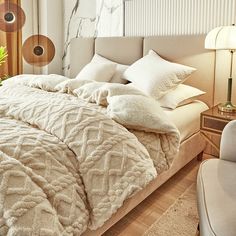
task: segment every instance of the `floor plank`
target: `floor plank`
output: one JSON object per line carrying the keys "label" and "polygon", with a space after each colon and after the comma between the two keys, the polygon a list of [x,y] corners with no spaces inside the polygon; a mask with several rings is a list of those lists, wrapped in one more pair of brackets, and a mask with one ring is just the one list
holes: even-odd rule
{"label": "floor plank", "polygon": [[[168,181],[141,203],[121,220],[106,232],[103,236],[140,236],[163,214],[192,183],[196,182],[197,173],[200,163],[200,162],[194,159],[180,171]],[[203,160],[208,159],[208,156],[204,155]]]}

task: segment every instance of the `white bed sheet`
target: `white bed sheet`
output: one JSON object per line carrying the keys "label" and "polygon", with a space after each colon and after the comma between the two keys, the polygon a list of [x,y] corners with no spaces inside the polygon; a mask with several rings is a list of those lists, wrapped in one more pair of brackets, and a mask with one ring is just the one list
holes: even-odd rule
{"label": "white bed sheet", "polygon": [[180,132],[180,138],[181,142],[182,142],[200,130],[200,113],[208,109],[207,105],[201,101],[196,100],[196,101],[186,105],[178,107],[177,108],[173,110],[165,109],[163,108],[164,111],[175,124],[179,130]]}

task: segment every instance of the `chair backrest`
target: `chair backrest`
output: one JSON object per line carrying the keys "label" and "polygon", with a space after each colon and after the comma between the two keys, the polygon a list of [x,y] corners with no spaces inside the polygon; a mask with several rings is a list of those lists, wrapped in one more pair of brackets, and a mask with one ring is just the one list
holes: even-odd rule
{"label": "chair backrest", "polygon": [[230,121],[225,127],[223,131],[221,140],[220,149],[220,159],[236,162],[236,120],[232,120],[234,121]]}

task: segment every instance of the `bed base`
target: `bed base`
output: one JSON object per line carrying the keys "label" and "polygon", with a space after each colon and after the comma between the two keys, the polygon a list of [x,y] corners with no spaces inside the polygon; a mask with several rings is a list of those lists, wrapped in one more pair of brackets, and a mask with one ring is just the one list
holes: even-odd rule
{"label": "bed base", "polygon": [[116,223],[133,209],[146,198],[175,174],[188,163],[196,157],[201,161],[204,148],[205,148],[206,144],[200,133],[200,131],[187,139],[181,144],[180,149],[178,155],[175,159],[170,169],[162,173],[155,179],[151,182],[142,190],[137,194],[131,198],[125,201],[123,205],[104,225],[96,230],[86,230],[81,236],[99,236],[101,235]]}

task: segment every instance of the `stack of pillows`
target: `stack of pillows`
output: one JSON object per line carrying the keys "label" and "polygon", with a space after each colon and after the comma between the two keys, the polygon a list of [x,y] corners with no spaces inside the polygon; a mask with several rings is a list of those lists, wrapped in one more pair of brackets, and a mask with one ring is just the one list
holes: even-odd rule
{"label": "stack of pillows", "polygon": [[182,84],[196,69],[190,67],[167,61],[162,58],[154,51],[150,50],[148,54],[130,66],[119,64],[109,60],[97,54],[96,53],[90,63],[85,66],[77,76],[76,79],[83,80],[92,80],[100,82],[106,82],[126,84],[130,82],[132,83],[126,86],[133,86],[159,102],[161,106],[165,108],[174,109],[180,106],[190,103],[200,96],[206,93],[205,92],[190,86]]}

